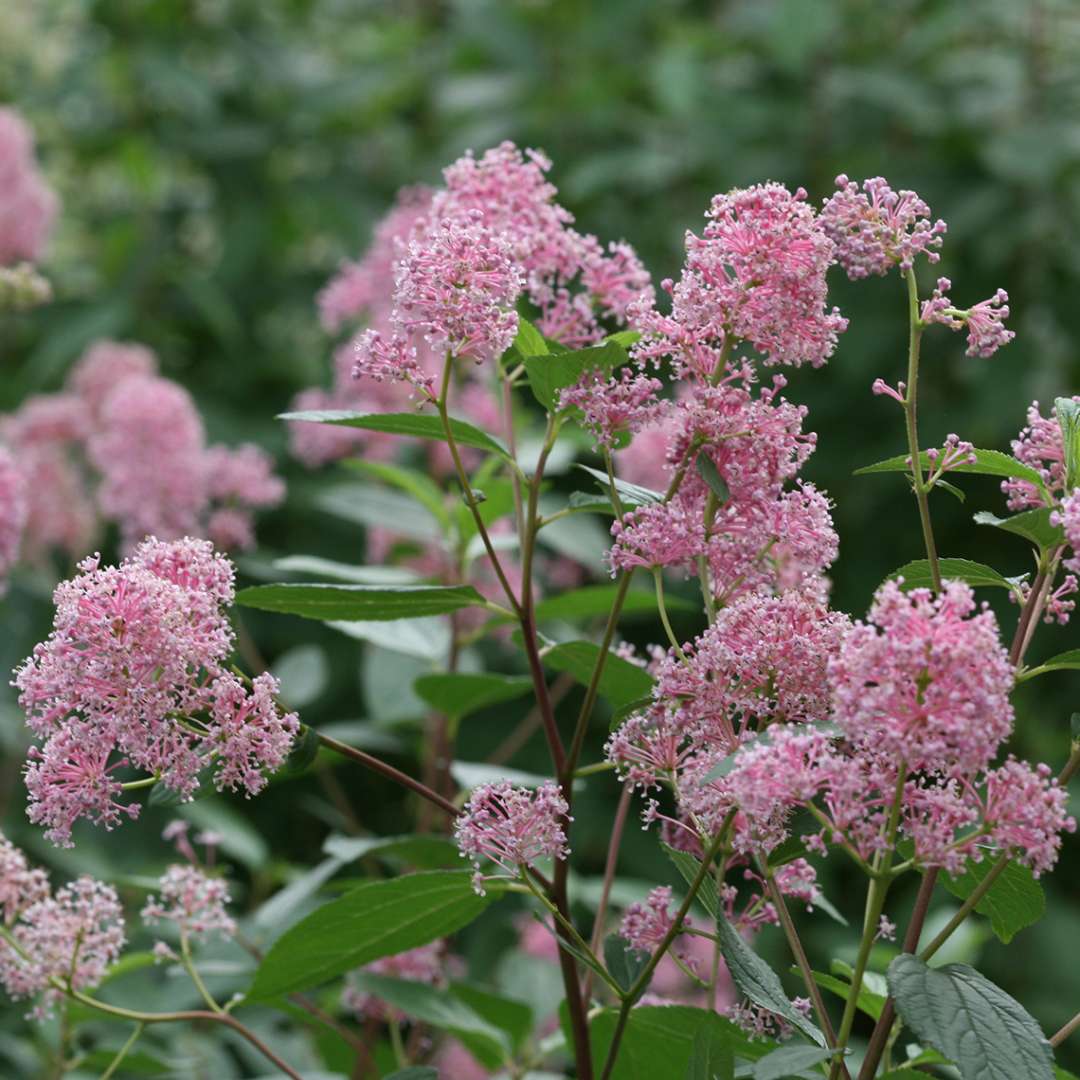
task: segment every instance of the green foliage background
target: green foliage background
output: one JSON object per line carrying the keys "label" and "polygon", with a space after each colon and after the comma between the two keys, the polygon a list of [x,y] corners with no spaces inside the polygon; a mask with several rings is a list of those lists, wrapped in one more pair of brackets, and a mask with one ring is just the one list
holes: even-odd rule
{"label": "green foliage background", "polygon": [[[195,393],[213,438],[254,439],[284,456],[284,431],[273,419],[298,388],[327,379],[331,343],[318,328],[312,297],[342,257],[358,253],[399,185],[437,179],[441,165],[506,138],[545,149],[555,161],[553,178],[584,229],[636,245],[658,280],[678,271],[683,230],[697,226],[713,192],[771,178],[825,197],[838,171],[917,189],[950,226],[940,271],[953,279],[958,303],[982,300],[1000,285],[1009,289],[1017,340],[990,361],[965,359],[960,335],[930,334],[925,348],[922,431],[928,444],[954,430],[978,446],[1007,448],[1028,402],[1080,390],[1074,343],[1080,334],[1080,8],[1069,0],[731,0],[717,4],[658,0],[463,0],[445,3],[319,0],[41,0],[0,5],[0,94],[33,120],[45,169],[64,206],[47,269],[57,302],[0,328],[0,409],[56,385],[85,344],[100,335],[141,340],[159,351],[165,371]],[[903,450],[899,410],[869,390],[876,375],[894,383],[903,370],[905,307],[898,279],[851,285],[837,276],[833,297],[853,322],[827,369],[793,373],[787,395],[808,404],[820,445],[805,474],[833,495],[842,554],[834,576],[836,605],[860,615],[884,575],[921,552],[916,516],[900,477],[851,477],[853,468]],[[251,904],[288,878],[291,866],[313,864],[327,825],[341,825],[325,784],[337,785],[366,829],[396,832],[401,799],[379,779],[320,763],[322,777],[283,782],[252,805],[233,804]],[[1080,976],[1070,944],[1080,937],[1077,842],[1068,841],[1063,865],[1050,882],[1049,916],[1007,951],[992,941],[981,946],[980,963],[1052,1031],[1080,1007]],[[249,622],[269,659],[305,642],[320,645],[330,675],[304,716],[315,723],[367,718],[383,738],[407,751],[418,729],[395,723],[412,705],[390,697],[393,680],[365,683],[357,647],[312,624],[267,616]],[[150,811],[120,839],[87,830],[74,853],[46,852],[22,820],[17,721],[8,702],[7,827],[60,869],[143,874],[167,858],[156,837],[168,811]],[[289,551],[360,560],[357,537],[310,508],[325,480],[288,464],[289,505],[262,521],[259,560]],[[1024,544],[970,524],[975,508],[1004,509],[993,481],[968,477],[966,505],[939,494],[934,508],[942,554],[975,557],[1011,575],[1029,569]],[[1060,765],[1077,677],[1064,672],[1034,682],[1019,695],[1018,749]],[[48,623],[47,581],[24,580],[6,605],[0,659],[15,663]],[[614,798],[614,784],[581,800],[574,848],[582,867],[598,873]],[[464,728],[465,756],[482,758],[521,713],[515,702]],[[625,866],[631,878],[666,874],[652,842],[631,829]],[[1043,629],[1032,659],[1078,645],[1076,629]],[[823,955],[846,935],[814,919],[810,949]],[[495,962],[485,942],[471,942],[475,973]],[[843,899],[852,883],[838,865],[827,891]],[[528,746],[515,765],[542,768],[541,747]],[[780,958],[779,940],[766,935],[764,950]],[[1016,609],[998,609],[1010,629]]]}

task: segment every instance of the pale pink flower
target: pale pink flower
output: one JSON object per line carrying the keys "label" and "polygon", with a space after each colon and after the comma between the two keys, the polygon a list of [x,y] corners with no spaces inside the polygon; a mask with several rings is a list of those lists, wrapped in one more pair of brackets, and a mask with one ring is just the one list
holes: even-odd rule
{"label": "pale pink flower", "polygon": [[114,889],[86,875],[57,890],[54,896],[45,896],[23,909],[9,931],[18,948],[0,940],[0,980],[11,997],[17,999],[43,995],[33,1014],[39,1018],[49,1015],[54,1004],[63,994],[53,980],[77,990],[91,989],[100,983],[108,968],[118,960],[125,941],[122,910]]}
{"label": "pale pink flower", "polygon": [[435,378],[422,364],[417,348],[403,337],[396,335],[387,338],[378,331],[370,329],[359,335],[351,344],[355,363],[353,370],[354,377],[358,379],[368,378],[380,382],[403,382],[411,385],[430,401],[437,397]]}
{"label": "pale pink flower", "polygon": [[236,447],[217,445],[209,447],[203,456],[202,463],[205,474],[205,488],[211,510],[206,526],[208,536],[218,548],[247,550],[255,545],[253,510],[277,506],[285,497],[285,482],[274,473],[274,463],[270,455],[254,444],[243,444]]}
{"label": "pale pink flower", "polygon": [[606,756],[617,768],[620,779],[645,789],[656,786],[661,778],[671,778],[693,751],[687,727],[680,713],[663,704],[657,704],[642,712],[633,714],[618,727],[608,740],[605,747]]}
{"label": "pale pink flower", "polygon": [[1015,338],[1015,333],[1005,328],[1003,322],[1010,314],[1007,291],[999,288],[992,298],[979,302],[968,310],[957,309],[947,294],[952,285],[948,278],[939,278],[931,299],[922,304],[920,319],[925,324],[939,323],[953,330],[967,329],[968,337],[967,356],[987,358]]}
{"label": "pale pink flower", "polygon": [[[1027,425],[1011,443],[1012,454],[1020,461],[1039,471],[1046,486],[1054,497],[1061,498],[1068,494],[1065,490],[1065,455],[1062,431],[1056,415],[1045,417],[1041,414],[1038,401],[1033,401],[1027,411]],[[1025,479],[1011,478],[1002,481],[1002,490],[1006,496],[1009,509],[1018,511],[1046,507],[1046,501],[1036,485]],[[1080,395],[1072,399],[1080,403]]]}
{"label": "pale pink flower", "polygon": [[[1052,520],[1063,528],[1066,540],[1072,552],[1072,557],[1065,562],[1069,568],[1080,572],[1080,488],[1076,488],[1063,499],[1060,509],[1052,515]],[[1063,599],[1068,594],[1076,591],[1076,578],[1069,577],[1062,587],[1054,593],[1053,599],[1059,599],[1059,612],[1064,612],[1065,618],[1058,617],[1058,622],[1065,623],[1074,604]],[[1051,605],[1047,603],[1047,622],[1051,615]],[[1067,590],[1061,598],[1057,597],[1062,588]],[[1071,580],[1072,588],[1067,587]],[[1063,607],[1068,604],[1067,610]]]}
{"label": "pale pink flower", "polygon": [[65,385],[68,390],[86,403],[93,415],[97,415],[109,395],[124,379],[137,375],[151,376],[158,373],[158,361],[154,352],[142,344],[99,339],[87,348],[68,374]]}
{"label": "pale pink flower", "polygon": [[959,581],[947,582],[938,596],[923,588],[905,592],[897,581],[889,581],[878,590],[867,623],[856,623],[846,636],[839,654],[830,661],[830,675],[834,682],[834,718],[850,741],[904,763],[908,769],[972,775],[987,765],[1012,727],[1013,712],[1009,697],[1015,675],[999,636],[995,615],[986,607],[977,610],[971,587]]}
{"label": "pale pink flower", "polygon": [[160,895],[149,896],[141,912],[141,917],[146,924],[154,924],[161,921],[173,923],[181,938],[205,938],[214,932],[230,939],[236,932],[236,923],[226,910],[231,899],[225,879],[210,876],[197,866],[173,864],[161,876],[158,887]]}
{"label": "pale pink flower", "polygon": [[21,261],[38,262],[41,258],[59,206],[57,197],[47,185],[35,162],[32,130],[15,109],[0,106],[0,266]]}
{"label": "pale pink flower", "polygon": [[206,479],[203,467],[204,433],[201,419],[189,394],[176,383],[153,375],[133,375],[119,382],[102,404],[100,426],[87,443],[89,458],[102,475],[97,497],[103,514],[118,521],[124,543],[128,550],[149,534],[171,539],[197,532],[199,517],[206,504]]}
{"label": "pale pink flower", "polygon": [[473,886],[483,895],[483,876],[480,869],[484,859],[489,860],[515,878],[522,867],[530,867],[540,858],[565,859],[569,853],[565,829],[569,808],[557,785],[549,780],[534,790],[513,787],[508,780],[481,785],[473,790],[462,814],[455,820],[454,835],[462,855],[471,859],[477,871]]}
{"label": "pale pink flower", "polygon": [[[669,885],[653,888],[644,902],[636,902],[629,905],[624,914],[619,931],[620,935],[634,949],[650,953],[656,950],[674,925],[674,917],[670,910],[672,899],[672,890]],[[683,926],[691,925],[689,920],[684,920]]]}
{"label": "pale pink flower", "polygon": [[852,281],[874,274],[884,276],[894,265],[903,270],[911,268],[917,255],[924,253],[929,263],[938,263],[943,234],[947,231],[946,222],[939,220],[931,222],[929,206],[913,191],[894,191],[883,177],[866,179],[861,186],[842,174],[836,177],[837,190],[824,204],[820,214],[821,227],[835,244],[836,259]]}
{"label": "pale pink flower", "polygon": [[606,377],[599,371],[586,372],[576,384],[561,391],[558,403],[559,410],[575,407],[582,412],[581,424],[593,434],[598,445],[611,449],[619,436],[628,433],[632,434],[656,420],[661,414],[665,404],[656,396],[662,388],[661,381],[624,367],[617,376]]}
{"label": "pale pink flower", "polygon": [[621,521],[615,520],[610,529],[615,541],[607,556],[612,572],[636,568],[673,567],[690,568],[697,557],[705,552],[706,534],[699,500],[676,497],[665,504],[649,504],[627,513]]}
{"label": "pale pink flower", "polygon": [[891,942],[895,942],[897,928],[896,924],[889,919],[885,914],[882,914],[879,919],[877,931],[875,935],[875,941],[883,940]]}
{"label": "pale pink flower", "polygon": [[24,910],[49,896],[50,890],[47,874],[40,868],[31,868],[24,853],[0,833],[0,908],[5,926],[10,926]]}

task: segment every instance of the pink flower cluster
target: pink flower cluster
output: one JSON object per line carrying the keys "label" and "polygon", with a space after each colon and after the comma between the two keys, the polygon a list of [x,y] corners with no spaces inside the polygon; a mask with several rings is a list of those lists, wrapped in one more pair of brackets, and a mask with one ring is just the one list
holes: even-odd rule
{"label": "pink flower cluster", "polygon": [[566,836],[569,808],[557,784],[549,780],[534,790],[513,787],[508,780],[481,785],[473,790],[463,812],[454,823],[454,835],[462,855],[472,860],[475,867],[474,887],[482,896],[484,877],[480,869],[484,860],[490,860],[512,877],[517,877],[522,867],[531,867],[541,858],[565,859],[569,853]]}
{"label": "pink flower cluster", "polygon": [[826,272],[834,257],[834,246],[819,224],[802,188],[793,194],[780,184],[766,184],[715,196],[702,237],[687,233],[685,265],[679,283],[664,282],[663,287],[672,297],[671,313],[665,316],[639,302],[631,311],[631,324],[645,335],[634,351],[640,362],[672,358],[678,375],[708,378],[721,368],[733,347],[743,343],[756,351],[764,363],[820,366],[828,359],[848,322],[835,310],[826,308]]}
{"label": "pink flower cluster", "polygon": [[822,228],[835,245],[836,258],[851,280],[863,279],[872,274],[882,276],[896,265],[903,271],[911,268],[917,255],[925,254],[928,262],[935,263],[940,259],[939,250],[948,225],[942,220],[931,222],[929,206],[913,191],[894,191],[883,177],[866,179],[861,185],[842,174],[835,179],[837,191],[824,203],[820,216]]}
{"label": "pink flower cluster", "polygon": [[923,303],[920,316],[922,322],[927,325],[939,323],[953,330],[967,329],[968,337],[967,355],[987,358],[1015,338],[1015,332],[1004,327],[1003,322],[1009,315],[1008,294],[1004,289],[998,289],[993,297],[980,302],[966,310],[957,309],[947,294],[951,287],[951,280],[943,277],[938,280],[931,299]]}
{"label": "pink flower cluster", "polygon": [[[1057,501],[1072,494],[1066,490],[1065,448],[1062,428],[1056,415],[1043,417],[1038,401],[1033,401],[1027,411],[1027,424],[1011,444],[1013,456],[1039,472],[1050,495]],[[1043,508],[1048,504],[1036,484],[1021,478],[1010,478],[1002,482],[1002,491],[1006,496],[1009,509],[1017,511]],[[1080,395],[1072,399],[1080,403]]]}
{"label": "pink flower cluster", "polygon": [[44,181],[35,161],[32,130],[14,109],[0,107],[0,266],[20,261],[36,262],[40,260],[58,209],[57,197]]}
{"label": "pink flower cluster", "polygon": [[43,871],[30,868],[23,853],[0,835],[0,893],[6,937],[0,939],[0,982],[14,1000],[40,996],[33,1014],[39,1018],[47,1016],[66,989],[87,990],[99,985],[107,970],[119,957],[125,941],[122,910],[114,889],[85,875],[53,892]]}
{"label": "pink flower cluster", "polygon": [[[204,938],[215,932],[230,939],[236,932],[236,923],[226,910],[230,900],[227,883],[221,877],[213,877],[197,866],[176,864],[168,867],[159,882],[159,894],[148,897],[140,916],[148,926],[163,921],[173,924],[182,941]],[[155,953],[162,958],[172,958],[172,951],[166,943],[160,941],[155,944]]]}
{"label": "pink flower cluster", "polygon": [[53,631],[16,673],[14,682],[29,725],[43,745],[32,748],[26,771],[30,820],[47,826],[47,835],[56,843],[69,846],[72,825],[83,816],[109,828],[138,813],[138,805],[120,802],[125,787],[118,773],[130,765],[186,798],[194,796],[203,768],[213,767],[215,786],[255,794],[266,784],[265,774],[283,764],[299,725],[295,714],[283,713],[273,699],[278,685],[271,675],[261,675],[248,690],[228,668],[233,636],[226,610],[233,597],[233,566],[206,541],[187,539],[165,543],[150,537],[117,567],[102,567],[97,556],[83,561],[78,575],[56,587]]}
{"label": "pink flower cluster", "polygon": [[560,392],[559,407],[562,411],[572,407],[580,410],[582,426],[591,432],[600,446],[611,449],[620,435],[627,433],[635,433],[659,418],[664,410],[663,404],[656,396],[663,386],[660,381],[625,367],[618,375],[607,378],[598,370],[586,372],[576,384]]}
{"label": "pink flower cluster", "polygon": [[253,511],[279,504],[284,496],[284,484],[273,472],[272,458],[255,445],[207,447],[202,421],[189,394],[177,384],[157,374],[155,354],[141,345],[102,341],[91,345],[73,368],[62,393],[30,397],[17,412],[0,421],[0,440],[7,444],[23,478],[28,503],[24,550],[28,558],[39,560],[55,547],[79,557],[92,545],[102,519],[117,522],[128,551],[148,534],[170,539],[203,532],[222,547],[248,548],[254,545]]}

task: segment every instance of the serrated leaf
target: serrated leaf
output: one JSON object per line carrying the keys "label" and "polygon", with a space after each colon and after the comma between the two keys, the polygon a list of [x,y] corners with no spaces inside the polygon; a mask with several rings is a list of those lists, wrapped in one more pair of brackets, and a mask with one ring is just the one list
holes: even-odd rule
{"label": "serrated leaf", "polygon": [[504,1032],[487,1021],[461,999],[443,989],[417,982],[368,972],[360,972],[351,977],[358,991],[368,993],[398,1009],[408,1017],[454,1035],[488,1068],[496,1068],[509,1057],[509,1040]]}
{"label": "serrated leaf", "polygon": [[934,1047],[954,1063],[965,1080],[1054,1080],[1052,1049],[1035,1020],[1019,1003],[969,965],[951,964],[932,969],[912,954],[902,954],[894,959],[888,969],[888,985],[902,1019],[920,1039]]}
{"label": "serrated leaf", "polygon": [[[654,681],[646,671],[609,651],[599,683],[599,693],[617,708],[650,695]],[[572,641],[553,646],[543,653],[543,663],[554,670],[567,672],[584,685],[588,685],[600,652],[599,646],[587,641]]]}
{"label": "serrated leaf", "polygon": [[558,408],[560,391],[575,384],[588,371],[599,368],[608,372],[629,360],[624,346],[610,339],[600,345],[578,350],[525,357],[523,361],[533,393],[538,402],[549,412],[555,412]]}
{"label": "serrated leaf", "polygon": [[459,720],[473,712],[524,696],[533,690],[532,680],[527,677],[517,677],[489,674],[446,673],[424,675],[414,681],[414,689],[418,696],[434,708],[452,719]]}
{"label": "serrated leaf", "polygon": [[[417,413],[385,413],[367,414],[343,410],[312,410],[281,414],[276,418],[289,422],[306,422],[325,423],[367,430],[422,438],[441,442],[445,441],[445,433],[439,416]],[[493,453],[510,461],[510,455],[504,444],[474,426],[462,420],[451,418],[449,427],[457,444]]]}
{"label": "serrated leaf", "polygon": [[753,1080],[780,1080],[800,1073],[831,1058],[834,1054],[830,1049],[803,1045],[787,1045],[774,1050],[756,1063],[753,1072]]}
{"label": "serrated leaf", "polygon": [[[1008,944],[1019,931],[1037,922],[1045,913],[1046,901],[1043,889],[1030,870],[1011,860],[996,879],[989,890],[976,906],[976,911],[990,918],[993,931],[1002,942]],[[980,862],[968,860],[964,873],[955,877],[944,873],[940,880],[948,891],[962,900],[967,898],[983,880],[993,867],[995,861],[986,857]]]}
{"label": "serrated leaf", "polygon": [[[974,449],[973,453],[976,458],[975,462],[964,461],[949,469],[950,473],[965,473],[1024,479],[1034,484],[1041,490],[1045,490],[1043,479],[1037,470],[1009,455],[997,450]],[[855,470],[853,475],[865,475],[889,472],[910,472],[909,455],[902,454]],[[920,461],[924,474],[930,469],[930,461],[926,451],[920,453]]]}
{"label": "serrated leaf", "polygon": [[727,502],[730,497],[730,489],[719,472],[713,459],[707,453],[698,453],[696,460],[696,468],[698,473],[718,500],[721,505]]}
{"label": "serrated leaf", "polygon": [[365,883],[331,903],[323,905],[289,929],[273,945],[260,964],[247,997],[251,1000],[266,1000],[311,987],[380,958],[410,949],[453,933],[476,918],[492,899],[474,892],[469,871],[429,871]]}
{"label": "serrated leaf", "polygon": [[976,524],[992,526],[1019,535],[1037,546],[1040,551],[1063,544],[1065,540],[1063,528],[1059,525],[1053,525],[1050,520],[1053,511],[1048,507],[1023,512],[1006,518],[1000,518],[988,511],[979,511],[972,517]]}
{"label": "serrated leaf", "polygon": [[[701,866],[700,860],[690,853],[681,851],[664,843],[660,843],[665,853],[689,886],[696,878]],[[718,916],[720,909],[717,887],[714,879],[711,875],[705,877],[698,890],[696,898],[714,919]]]}
{"label": "serrated leaf", "polygon": [[247,587],[236,594],[236,602],[247,607],[323,621],[387,621],[445,614],[465,607],[483,605],[486,600],[470,585],[441,586],[430,585],[375,586],[320,583],[279,583]]}
{"label": "serrated leaf", "polygon": [[756,954],[722,914],[717,915],[717,929],[721,951],[733,980],[740,991],[754,1003],[782,1017],[819,1045],[824,1046],[826,1042],[821,1031],[795,1008],[787,997],[777,974]]}
{"label": "serrated leaf", "polygon": [[727,1032],[720,1031],[708,1025],[702,1025],[695,1034],[691,1050],[690,1060],[686,1075],[686,1080],[734,1080],[734,1050]]}
{"label": "serrated leaf", "polygon": [[604,961],[608,972],[623,990],[629,990],[647,966],[652,956],[648,951],[635,949],[627,940],[617,933],[611,933],[604,939],[603,948]]}
{"label": "serrated leaf", "polygon": [[[1014,584],[991,567],[970,560],[957,558],[944,558],[939,560],[940,573],[943,580],[959,579],[974,587],[985,586],[1003,587],[1012,591]],[[889,579],[904,577],[904,588],[930,588],[933,583],[928,560],[915,560],[897,569],[889,575]]]}

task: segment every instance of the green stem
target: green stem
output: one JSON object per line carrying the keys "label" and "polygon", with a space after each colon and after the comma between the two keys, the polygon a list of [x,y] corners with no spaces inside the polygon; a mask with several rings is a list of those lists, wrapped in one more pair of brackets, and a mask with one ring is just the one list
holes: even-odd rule
{"label": "green stem", "polygon": [[138,1022],[132,1033],[102,1074],[99,1080],[110,1080],[114,1075],[124,1059],[139,1039],[145,1027],[144,1023]]}
{"label": "green stem", "polygon": [[1007,867],[1012,860],[1012,855],[1002,855],[993,865],[984,878],[968,896],[954,915],[936,936],[919,954],[920,960],[927,961],[941,948],[952,934],[976,907]]}
{"label": "green stem", "polygon": [[939,561],[930,516],[926,486],[921,465],[917,421],[917,393],[921,339],[923,328],[919,315],[919,302],[917,282],[913,268],[908,268],[904,275],[907,283],[909,315],[909,338],[908,371],[904,405],[909,453],[911,457],[912,478],[928,560],[932,584],[935,592],[940,592],[942,585]]}
{"label": "green stem", "polygon": [[181,930],[180,943],[182,964],[191,978],[203,1000],[211,1010],[217,1013],[226,1012],[212,996],[201,977],[198,973],[193,960],[186,931]]}
{"label": "green stem", "polygon": [[685,663],[687,659],[674,633],[670,623],[665,603],[662,576],[662,570],[658,567],[653,567],[653,574],[656,593],[657,603],[662,624],[666,634],[677,656]]}
{"label": "green stem", "polygon": [[149,776],[138,780],[125,782],[121,784],[122,791],[133,791],[152,787],[159,782],[160,777],[154,776]]}

